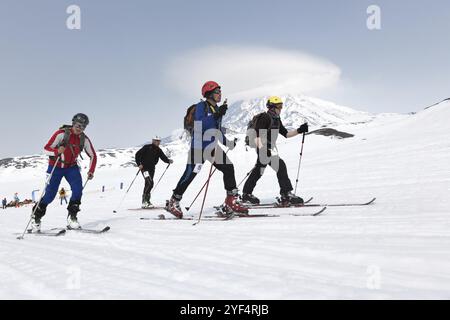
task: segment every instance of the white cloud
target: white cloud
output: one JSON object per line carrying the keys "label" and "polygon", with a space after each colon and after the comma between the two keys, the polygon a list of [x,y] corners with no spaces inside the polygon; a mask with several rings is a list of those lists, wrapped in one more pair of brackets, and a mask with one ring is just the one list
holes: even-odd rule
{"label": "white cloud", "polygon": [[301,52],[276,49],[266,47],[222,46],[210,46],[188,52],[173,58],[167,66],[165,75],[170,87],[179,90],[181,94],[191,97],[201,97],[200,90],[203,83],[208,80],[214,80],[221,84],[224,97],[235,99],[242,99],[267,95],[298,94],[296,93],[311,94],[316,94],[323,90],[334,88],[339,82],[341,73],[340,68],[327,60]]}

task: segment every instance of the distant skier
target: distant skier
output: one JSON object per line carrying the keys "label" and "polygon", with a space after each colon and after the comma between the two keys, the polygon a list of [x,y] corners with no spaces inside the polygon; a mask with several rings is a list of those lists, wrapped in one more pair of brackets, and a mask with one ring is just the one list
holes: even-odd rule
{"label": "distant skier", "polygon": [[[77,219],[77,214],[80,210],[79,207],[81,203],[82,195],[82,179],[77,161],[79,155],[84,150],[90,158],[90,164],[88,174],[88,179],[93,179],[97,161],[97,157],[93,146],[89,138],[83,133],[89,122],[88,118],[85,114],[79,113],[73,117],[71,126],[63,126],[54,133],[44,148],[45,153],[49,156],[49,165],[47,173],[51,173],[52,169],[56,164],[56,167],[50,180],[43,197],[33,208],[36,210],[31,222],[31,227],[34,232],[40,231],[42,217],[45,215],[47,206],[53,201],[57,193],[62,178],[64,177],[70,185],[72,192],[68,207],[68,215],[67,220],[69,229],[79,229],[80,225]],[[56,163],[58,156],[60,160]]]}
{"label": "distant skier", "polygon": [[277,173],[278,182],[280,187],[281,202],[285,204],[299,204],[303,203],[303,199],[295,195],[291,192],[293,189],[291,182],[288,176],[286,164],[279,156],[276,146],[276,141],[279,133],[286,138],[294,137],[299,134],[308,132],[308,124],[304,123],[298,129],[289,131],[283,126],[280,115],[283,105],[281,98],[273,96],[268,99],[267,104],[268,111],[255,117],[256,142],[257,150],[257,161],[244,186],[242,199],[243,203],[259,204],[260,200],[252,194],[257,182],[262,176],[268,163]]}
{"label": "distant skier", "polygon": [[[207,81],[202,88],[202,94],[205,100],[200,102],[192,109],[194,126],[191,141],[191,146],[188,163],[182,176],[173,192],[168,205],[167,210],[178,218],[183,218],[183,213],[179,203],[185,191],[198,173],[206,160],[212,161],[214,166],[223,173],[223,177],[224,185],[227,195],[225,199],[225,206],[229,212],[247,213],[248,209],[241,205],[239,202],[238,190],[236,184],[234,166],[219,146],[217,136],[225,143],[226,139],[221,130],[221,126],[222,118],[225,114],[228,107],[226,102],[220,106],[217,105],[222,100],[221,91],[221,87],[215,81]],[[231,149],[235,146],[234,142],[226,142]],[[215,136],[210,136],[213,132],[218,134]],[[209,155],[206,154],[211,151]]]}
{"label": "distant skier", "polygon": [[63,203],[63,199],[67,205],[67,195],[66,191],[63,186],[59,192],[60,202],[61,206]]}
{"label": "distant skier", "polygon": [[18,195],[17,191],[14,195],[14,204],[17,209],[20,205],[20,200],[18,196]]}
{"label": "distant skier", "polygon": [[159,146],[160,146],[161,138],[157,136],[152,140],[152,144],[145,145],[136,153],[135,158],[137,164],[142,173],[145,180],[145,184],[142,196],[142,208],[149,208],[153,206],[150,200],[151,198],[151,191],[154,185],[155,167],[160,158],[164,163],[172,164],[173,160],[169,159],[164,153]]}
{"label": "distant skier", "polygon": [[5,197],[2,201],[2,208],[5,209],[6,209],[7,205],[7,200]]}

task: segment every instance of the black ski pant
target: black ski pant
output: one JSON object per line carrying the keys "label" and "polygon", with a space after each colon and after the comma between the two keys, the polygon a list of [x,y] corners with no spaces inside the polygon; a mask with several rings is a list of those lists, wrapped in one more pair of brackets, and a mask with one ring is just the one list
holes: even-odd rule
{"label": "black ski pant", "polygon": [[[200,171],[201,168],[205,161],[205,157],[201,155],[200,160],[196,160],[194,154],[195,150],[191,149],[191,155],[185,170],[175,189],[173,191],[173,195],[176,199],[180,200],[188,187]],[[217,147],[217,153],[221,153],[219,157],[215,157],[214,160],[213,165],[215,168],[223,173],[223,179],[224,187],[229,193],[237,188],[236,186],[235,173],[234,166],[221,148]]]}
{"label": "black ski pant", "polygon": [[150,202],[151,195],[151,191],[154,185],[154,180],[155,170],[154,168],[149,170],[143,170],[142,174],[145,180],[145,184],[142,196],[142,202]]}
{"label": "black ski pant", "polygon": [[262,176],[267,165],[269,165],[276,171],[279,185],[280,189],[280,194],[286,193],[293,190],[292,185],[287,173],[287,168],[285,162],[278,156],[273,156],[267,159],[271,160],[267,163],[262,163],[258,152],[257,161],[246,182],[243,189],[243,194],[252,194],[255,187],[258,181]]}

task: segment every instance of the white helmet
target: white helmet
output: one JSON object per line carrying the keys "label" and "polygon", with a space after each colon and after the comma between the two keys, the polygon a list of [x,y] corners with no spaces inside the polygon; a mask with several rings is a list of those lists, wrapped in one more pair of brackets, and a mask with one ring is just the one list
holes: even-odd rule
{"label": "white helmet", "polygon": [[153,137],[152,141],[161,141],[161,137],[157,135]]}

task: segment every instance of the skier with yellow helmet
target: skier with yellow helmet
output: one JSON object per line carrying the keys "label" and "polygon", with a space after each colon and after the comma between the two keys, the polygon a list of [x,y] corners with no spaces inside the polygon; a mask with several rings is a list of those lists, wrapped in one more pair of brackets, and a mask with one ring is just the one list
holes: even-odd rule
{"label": "skier with yellow helmet", "polygon": [[258,181],[262,176],[267,165],[269,165],[277,172],[277,176],[280,189],[281,200],[282,204],[299,204],[303,203],[303,199],[292,193],[293,188],[287,172],[287,168],[285,162],[279,157],[276,145],[276,141],[279,133],[286,138],[296,137],[299,134],[308,132],[308,124],[304,123],[299,128],[289,131],[284,127],[280,118],[281,111],[283,107],[283,102],[281,98],[277,96],[268,97],[267,105],[268,111],[260,114],[255,117],[254,129],[256,132],[255,144],[258,156],[257,161],[246,182],[243,189],[242,201],[253,204],[260,204],[259,199],[253,195],[253,191]]}

